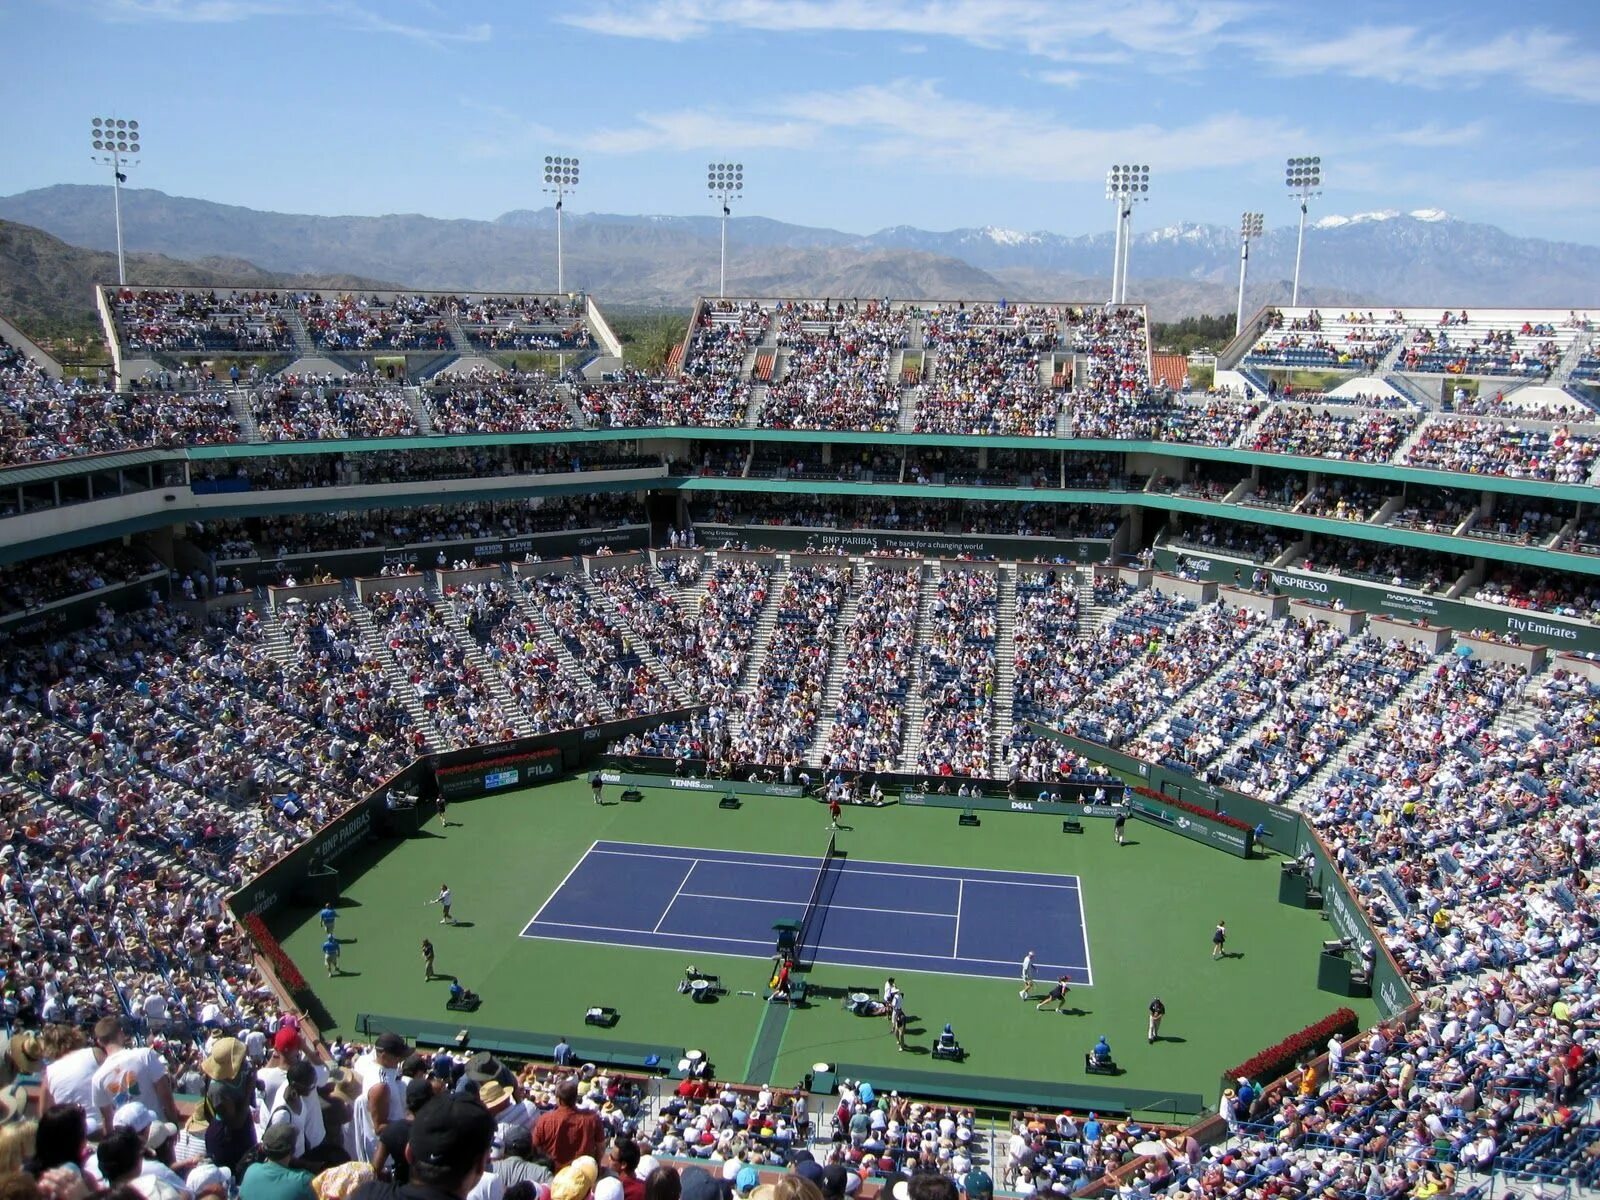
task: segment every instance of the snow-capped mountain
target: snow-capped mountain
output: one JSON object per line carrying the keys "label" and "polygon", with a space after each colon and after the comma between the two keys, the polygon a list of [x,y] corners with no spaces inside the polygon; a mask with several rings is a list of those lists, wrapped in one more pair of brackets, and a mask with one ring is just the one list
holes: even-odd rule
{"label": "snow-capped mountain", "polygon": [[[124,189],[122,202],[129,248],[192,260],[214,255],[246,260],[270,272],[385,278],[415,287],[538,290],[554,284],[554,215],[552,209],[511,211],[494,221],[448,220],[414,215],[327,217],[262,212],[143,189]],[[729,289],[763,295],[910,295],[1088,300],[1103,296],[1110,276],[1114,236],[1108,228],[1079,236],[990,225],[939,232],[897,225],[866,236],[748,216],[734,216],[729,225]],[[1302,268],[1303,298],[1313,303],[1498,305],[1600,308],[1600,248],[1511,236],[1495,227],[1461,221],[1436,208],[1341,215],[1310,213]],[[718,217],[566,213],[566,279],[611,303],[681,304],[716,288]],[[1163,319],[1199,312],[1232,311],[1240,244],[1236,227],[1186,222],[1144,227],[1134,214],[1129,296],[1151,302]],[[104,187],[63,185],[0,198],[0,217],[40,228],[74,245],[97,249],[115,246],[111,199]],[[1291,210],[1250,247],[1251,303],[1284,300],[1293,271],[1297,230]]]}

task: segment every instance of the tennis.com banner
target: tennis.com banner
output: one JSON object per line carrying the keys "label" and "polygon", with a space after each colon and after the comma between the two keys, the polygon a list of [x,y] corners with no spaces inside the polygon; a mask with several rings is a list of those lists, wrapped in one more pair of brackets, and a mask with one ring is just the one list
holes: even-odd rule
{"label": "tennis.com banner", "polygon": [[722,779],[710,779],[682,776],[637,773],[607,769],[599,773],[604,784],[619,786],[727,794],[796,797],[803,795],[803,786],[794,784],[782,784]]}
{"label": "tennis.com banner", "polygon": [[562,769],[562,751],[555,746],[523,753],[506,755],[484,761],[439,768],[434,772],[440,794],[447,799],[466,798],[555,778]]}

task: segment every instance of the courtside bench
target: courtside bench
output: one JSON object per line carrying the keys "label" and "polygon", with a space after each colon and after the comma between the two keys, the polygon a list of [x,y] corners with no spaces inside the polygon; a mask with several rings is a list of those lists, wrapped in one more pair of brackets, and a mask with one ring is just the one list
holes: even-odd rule
{"label": "courtside bench", "polygon": [[969,1074],[960,1069],[939,1073],[891,1069],[848,1063],[836,1063],[833,1072],[838,1079],[868,1080],[879,1095],[894,1091],[905,1097],[945,1100],[963,1107],[991,1107],[1009,1112],[1016,1109],[1095,1111],[1102,1114],[1165,1110],[1192,1116],[1207,1111],[1201,1094],[1118,1087],[1068,1081],[1060,1083],[1034,1082]]}
{"label": "courtside bench", "polygon": [[[373,1013],[358,1013],[355,1028],[360,1034],[372,1038],[385,1031],[397,1033],[415,1045],[457,1050],[459,1034],[465,1029],[469,1034],[468,1051],[485,1051],[513,1058],[552,1060],[560,1036],[528,1031],[500,1029],[466,1024],[452,1025]],[[580,1017],[574,1020],[569,1042],[579,1061],[646,1072],[669,1073],[684,1055],[684,1048],[617,1041],[607,1038],[588,1039],[580,1036],[585,1028]]]}

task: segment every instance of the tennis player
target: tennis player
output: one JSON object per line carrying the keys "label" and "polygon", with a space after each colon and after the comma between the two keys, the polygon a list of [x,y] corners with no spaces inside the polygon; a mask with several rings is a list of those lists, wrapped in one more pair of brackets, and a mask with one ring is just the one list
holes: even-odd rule
{"label": "tennis player", "polygon": [[442,911],[440,923],[453,925],[457,923],[452,915],[452,893],[447,883],[441,885],[439,893],[429,904],[440,904]]}

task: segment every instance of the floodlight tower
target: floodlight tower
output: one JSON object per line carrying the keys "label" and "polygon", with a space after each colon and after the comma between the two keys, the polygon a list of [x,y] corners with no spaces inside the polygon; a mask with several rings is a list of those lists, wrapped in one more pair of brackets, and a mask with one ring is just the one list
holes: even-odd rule
{"label": "floodlight tower", "polygon": [[1320,156],[1304,156],[1287,158],[1286,171],[1286,185],[1291,195],[1298,198],[1300,205],[1300,214],[1291,305],[1298,305],[1298,292],[1303,246],[1309,199],[1321,195],[1321,175]]}
{"label": "floodlight tower", "polygon": [[111,167],[113,176],[115,228],[119,285],[126,285],[126,277],[120,197],[120,187],[127,180],[125,169],[138,164],[125,156],[139,154],[141,149],[139,124],[137,120],[95,117],[92,121],[91,129],[92,161]]}
{"label": "floodlight tower", "polygon": [[1250,240],[1262,236],[1264,226],[1264,214],[1257,212],[1246,212],[1242,214],[1240,229],[1241,247],[1239,285],[1236,318],[1236,337],[1242,330],[1245,285]]}
{"label": "floodlight tower", "polygon": [[711,199],[720,201],[721,211],[721,249],[719,273],[719,299],[725,295],[727,237],[728,220],[731,214],[731,203],[741,197],[743,185],[743,163],[709,163],[707,185]]}
{"label": "floodlight tower", "polygon": [[1135,204],[1148,199],[1150,169],[1148,165],[1118,164],[1110,168],[1107,177],[1107,196],[1115,201],[1117,217],[1117,237],[1115,242],[1112,299],[1113,303],[1126,302],[1128,262],[1131,243],[1131,215]]}
{"label": "floodlight tower", "polygon": [[557,219],[557,293],[564,293],[563,222],[564,198],[568,192],[575,189],[579,181],[579,161],[576,157],[544,156],[544,186],[542,190],[555,196],[555,208]]}

